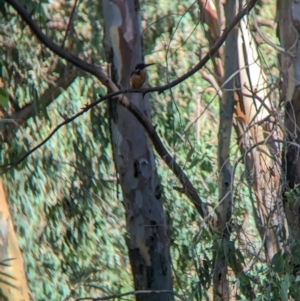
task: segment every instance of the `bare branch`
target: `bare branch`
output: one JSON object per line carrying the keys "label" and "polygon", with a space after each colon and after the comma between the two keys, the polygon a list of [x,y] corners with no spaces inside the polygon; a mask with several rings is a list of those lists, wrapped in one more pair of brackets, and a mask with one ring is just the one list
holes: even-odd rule
{"label": "bare branch", "polygon": [[94,65],[88,63],[84,61],[78,57],[65,50],[55,43],[44,34],[31,17],[30,13],[20,4],[15,0],[4,0],[8,3],[15,8],[15,9],[22,18],[29,26],[33,32],[42,43],[48,48],[60,57],[65,59],[77,67],[93,75],[99,79],[104,85],[112,91],[118,90],[114,83],[98,68]]}
{"label": "bare branch", "polygon": [[295,57],[295,56],[292,52],[288,51],[285,50],[285,49],[274,43],[269,39],[265,36],[258,25],[258,22],[257,17],[255,12],[253,11],[251,15],[252,15],[253,19],[253,23],[254,27],[262,39],[268,44],[272,47],[279,52],[289,56],[291,57]]}
{"label": "bare branch", "polygon": [[[57,81],[42,94],[40,98],[44,100],[45,106],[47,106],[55,99],[60,95],[62,90],[64,90],[74,81],[77,76],[79,72],[69,65],[65,67]],[[7,139],[6,135],[11,133],[15,130],[17,126],[21,125],[36,114],[36,107],[34,103],[30,103],[25,106],[14,113],[10,118],[13,122],[8,125],[6,122],[5,127],[6,128],[0,129],[0,133],[2,133],[5,137]]]}
{"label": "bare branch", "polygon": [[216,92],[220,99],[221,97],[222,99],[222,92],[220,87],[215,79],[212,74],[208,74],[204,71],[201,71],[202,76],[204,80],[205,80],[209,83],[210,83],[213,88],[214,88]]}
{"label": "bare branch", "polygon": [[95,298],[89,297],[85,297],[76,299],[76,301],[88,300],[97,301],[101,301],[113,299],[122,297],[130,295],[145,294],[160,294],[164,293],[171,294],[183,301],[187,301],[183,296],[179,294],[174,291],[170,290],[142,290],[138,291],[132,291],[124,293],[111,295],[109,296]]}
{"label": "bare branch", "polygon": [[[33,32],[43,44],[55,53],[81,69],[95,76],[109,89],[114,92],[118,89],[110,79],[99,69],[95,66],[84,61],[60,47],[60,46],[56,44],[46,36],[32,19],[28,11],[15,0],[4,0],[8,3],[13,6],[23,19],[30,27]],[[238,14],[232,20],[228,26],[223,32],[221,36],[219,37],[211,48],[209,52],[205,55],[203,59],[190,70],[182,76],[171,82],[165,85],[137,90],[131,89],[127,92],[140,93],[158,92],[161,93],[179,84],[197,72],[214,56],[225,41],[231,31],[245,15],[249,13],[254,6],[257,0],[250,0]],[[118,90],[119,94],[124,93]]]}
{"label": "bare branch", "polygon": [[30,28],[43,44],[59,56],[65,59],[79,68],[97,77],[112,93],[88,105],[79,112],[66,120],[60,124],[52,131],[48,137],[27,153],[20,159],[13,163],[1,167],[9,166],[2,174],[29,156],[33,152],[44,144],[63,126],[74,120],[104,100],[118,95],[119,103],[128,109],[140,122],[144,127],[152,141],[157,152],[164,161],[177,177],[184,188],[185,193],[195,206],[197,210],[204,219],[208,214],[196,190],[181,168],[167,151],[154,128],[147,118],[125,97],[120,95],[127,92],[136,93],[145,93],[157,91],[160,93],[177,85],[200,70],[218,50],[223,44],[231,30],[236,26],[243,16],[247,14],[254,6],[257,0],[250,0],[246,6],[239,12],[212,47],[209,52],[195,67],[179,78],[167,84],[162,86],[145,89],[136,90],[130,89],[120,91],[112,81],[99,69],[95,66],[84,61],[60,47],[46,36],[32,19],[28,11],[15,0],[6,0],[6,2],[13,6]]}
{"label": "bare branch", "polygon": [[61,47],[64,48],[68,33],[71,27],[73,20],[73,19],[77,5],[78,0],[75,0],[72,10],[69,20],[68,25],[65,32],[65,35],[62,42]]}
{"label": "bare branch", "polygon": [[[140,112],[138,108],[133,104],[125,97],[124,97],[119,100],[120,104],[129,110],[137,119],[142,125],[145,129],[153,143],[155,149],[161,158],[173,172],[183,187],[183,190],[187,197],[190,199],[202,218],[205,218],[208,214],[205,205],[202,201],[193,185],[187,176],[182,169],[177,163],[164,146],[156,131],[154,126],[150,122],[146,116]],[[0,167],[8,167],[0,173],[0,176],[24,160],[53,137],[56,132],[62,127],[68,124],[94,107],[105,100],[107,98],[100,98],[100,99],[88,105],[76,114],[69,118],[66,117],[65,120],[55,127],[48,136],[24,155],[16,161],[5,165],[1,165]]]}

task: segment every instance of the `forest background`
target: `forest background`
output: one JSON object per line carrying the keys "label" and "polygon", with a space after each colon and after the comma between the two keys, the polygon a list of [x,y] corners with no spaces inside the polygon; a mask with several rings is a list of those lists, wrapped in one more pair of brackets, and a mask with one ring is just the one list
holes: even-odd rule
{"label": "forest background", "polygon": [[[1,194],[1,269],[0,286],[3,300],[80,300],[135,299],[139,301],[198,300],[300,300],[299,195],[300,168],[298,157],[299,92],[298,39],[300,8],[296,1],[220,1],[216,0],[180,1],[107,1],[84,0],[66,1],[47,0],[32,1],[0,0],[0,38]],[[156,64],[148,68],[148,84],[140,91],[129,90],[129,78],[135,64],[144,61]]]}

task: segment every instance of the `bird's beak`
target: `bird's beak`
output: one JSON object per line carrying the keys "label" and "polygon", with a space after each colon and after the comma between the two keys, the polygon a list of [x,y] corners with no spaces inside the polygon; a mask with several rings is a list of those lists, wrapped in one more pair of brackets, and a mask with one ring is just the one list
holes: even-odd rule
{"label": "bird's beak", "polygon": [[154,65],[156,63],[153,63],[149,64],[145,64],[145,68],[149,66]]}

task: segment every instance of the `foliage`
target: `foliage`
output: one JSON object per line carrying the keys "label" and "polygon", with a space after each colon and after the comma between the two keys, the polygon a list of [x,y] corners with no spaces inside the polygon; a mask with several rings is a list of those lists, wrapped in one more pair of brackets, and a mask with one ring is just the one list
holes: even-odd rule
{"label": "foliage", "polygon": [[[32,300],[74,300],[79,297],[104,295],[132,290],[132,284],[125,240],[125,224],[121,193],[112,158],[106,107],[102,104],[59,131],[47,144],[13,169],[4,174],[4,181],[22,253],[24,257]],[[203,300],[211,296],[211,272],[214,268],[213,253],[216,247],[228,249],[249,269],[246,274],[236,275],[231,271],[230,278],[236,287],[238,299],[244,298],[243,291],[248,289],[249,281],[254,285],[258,300],[287,300],[289,296],[299,300],[299,275],[291,273],[291,266],[298,266],[296,262],[290,263],[288,254],[275,254],[270,267],[259,259],[262,242],[258,237],[253,216],[255,210],[251,204],[251,194],[234,136],[231,153],[232,161],[237,162],[234,180],[233,232],[231,240],[225,245],[212,235],[187,198],[174,189],[178,181],[158,157],[157,164],[163,188],[163,201],[170,226],[173,269],[174,289],[190,299]],[[9,105],[8,111],[11,115],[18,109],[34,103],[37,115],[16,131],[12,131],[10,139],[2,143],[1,154],[3,164],[13,162],[48,135],[51,129],[66,117],[74,114],[86,104],[105,92],[102,86],[87,74],[81,74],[46,108],[41,96],[46,91],[51,91],[52,84],[60,77],[67,64],[41,45],[12,9],[5,5],[5,17],[0,20],[0,45],[3,50],[0,57],[1,75],[4,86],[0,90],[0,105],[5,108]],[[152,112],[152,121],[166,146],[186,172],[210,210],[218,203],[217,138],[218,125],[217,121],[218,107],[216,94],[198,73],[178,86],[159,95],[151,94]],[[154,87],[177,78],[197,63],[201,52],[207,51],[208,43],[198,20],[198,8],[196,2],[141,1],[141,9],[145,56],[146,62],[157,62],[156,66],[150,68],[149,83]],[[105,59],[102,44],[103,35],[101,6],[100,2],[89,0],[79,2],[67,39],[65,33],[74,1],[36,1],[26,3],[27,9],[33,13],[34,19],[53,41],[61,45],[65,39],[65,48],[105,69]],[[263,65],[272,80],[278,76],[274,70],[275,62],[268,66],[265,59]],[[269,48],[265,44],[261,48],[261,56],[265,57]],[[298,242],[294,241],[293,253],[299,252]],[[15,106],[8,102],[7,94],[15,100]],[[273,29],[270,38],[275,39]],[[209,62],[206,71],[213,66]]]}
{"label": "foliage", "polygon": [[[11,206],[20,247],[24,257],[31,295],[34,300],[57,300],[74,299],[81,296],[105,294],[127,291],[132,287],[124,237],[124,212],[118,191],[117,181],[112,162],[109,133],[105,107],[100,107],[92,110],[53,137],[47,144],[18,166],[4,175],[4,182]],[[34,102],[39,115],[29,120],[24,128],[20,128],[2,147],[2,162],[6,163],[14,161],[48,135],[49,131],[62,120],[63,115],[68,116],[75,113],[88,102],[96,98],[103,88],[87,75],[78,77],[45,111],[40,103],[40,95],[52,87],[51,83],[56,80],[65,66],[65,62],[60,60],[37,42],[28,29],[11,9],[7,9],[6,20],[2,20],[1,28],[5,26],[8,39],[1,43],[6,52],[2,52],[3,81],[8,92],[17,102],[18,108]],[[67,48],[90,59],[93,55],[99,62],[103,54],[98,52],[101,33],[97,28],[101,28],[101,20],[94,14],[97,7],[93,1],[87,1],[84,6],[79,6],[74,27],[69,34],[66,44]],[[64,31],[58,29],[66,26],[63,19],[64,14],[71,11],[72,3],[45,3],[33,2],[27,4],[27,9],[34,12],[33,17],[55,42],[61,43],[64,37]],[[91,40],[90,30],[99,32]],[[87,24],[87,14],[95,16]]]}
{"label": "foliage", "polygon": [[[4,176],[8,194],[13,205],[12,212],[16,219],[16,229],[19,234],[19,243],[25,258],[29,281],[35,300],[42,300],[48,298],[55,300],[64,299],[69,296],[82,296],[93,291],[93,285],[98,285],[99,291],[108,292],[129,288],[130,283],[127,257],[120,254],[126,254],[124,239],[124,213],[116,192],[116,179],[111,164],[111,155],[107,128],[107,124],[98,124],[97,135],[101,136],[102,146],[95,144],[95,137],[84,134],[92,131],[92,119],[99,119],[104,114],[104,110],[100,108],[93,111],[57,134],[45,147],[41,149],[28,159],[25,167],[18,171],[14,170]],[[50,106],[50,113],[64,111],[78,110],[84,103],[77,93],[76,89],[63,94],[64,104],[57,103]],[[36,125],[32,122],[28,124],[38,129],[37,134],[31,133],[32,144],[48,134],[42,121],[36,120]],[[19,131],[14,143],[21,143],[28,139],[27,131]],[[91,81],[85,93],[90,93],[93,86]],[[79,86],[82,79],[78,78],[73,86]],[[123,277],[124,282],[120,283],[116,275]],[[42,286],[34,285],[44,278]],[[70,99],[74,100],[71,105],[67,102]],[[103,262],[103,267],[99,266],[98,261]],[[50,120],[55,121],[54,113]]]}

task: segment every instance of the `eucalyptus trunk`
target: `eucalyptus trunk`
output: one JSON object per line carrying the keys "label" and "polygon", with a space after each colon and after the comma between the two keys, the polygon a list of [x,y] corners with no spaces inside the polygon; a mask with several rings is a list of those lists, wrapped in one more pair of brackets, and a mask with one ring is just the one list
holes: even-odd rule
{"label": "eucalyptus trunk", "polygon": [[[216,227],[217,233],[220,237],[220,244],[216,246],[215,255],[215,264],[213,276],[214,292],[214,300],[229,300],[230,295],[228,277],[228,244],[230,239],[231,229],[231,221],[233,201],[232,192],[233,187],[232,178],[232,168],[230,160],[230,144],[232,128],[233,118],[234,92],[234,77],[232,77],[236,70],[236,64],[235,59],[237,50],[236,45],[237,34],[236,29],[233,29],[226,40],[225,51],[225,73],[224,77],[225,81],[223,95],[220,101],[220,121],[218,137],[218,151],[219,185],[219,203],[215,210],[217,219]],[[236,6],[235,1],[228,1],[225,5],[225,14],[228,25],[236,13]]]}
{"label": "eucalyptus trunk", "polygon": [[[116,100],[110,99],[108,107],[109,113],[114,160],[123,194],[123,205],[125,206],[126,222],[128,234],[127,244],[134,280],[135,290],[168,290],[172,289],[170,257],[170,240],[167,234],[167,227],[161,197],[161,188],[156,169],[155,159],[151,144],[143,127],[127,109],[118,104]],[[138,1],[115,1],[103,0],[103,8],[105,32],[104,43],[107,59],[110,64],[110,74],[116,85],[122,89],[129,87],[130,75],[136,64],[143,62],[141,28],[139,11],[140,9]],[[130,101],[134,104],[150,119],[150,107],[148,97],[138,93],[126,94]],[[136,294],[136,300],[166,301],[173,300],[173,296],[167,292],[159,294]]]}
{"label": "eucalyptus trunk", "polygon": [[276,20],[278,23],[278,28],[277,32],[283,49],[279,56],[279,66],[282,78],[281,95],[281,100],[284,104],[285,108],[285,138],[286,142],[283,157],[283,166],[285,173],[285,193],[284,197],[285,203],[285,212],[293,237],[299,239],[300,235],[299,229],[300,225],[299,215],[300,205],[299,197],[300,195],[299,187],[300,181],[300,170],[299,149],[300,139],[299,135],[300,119],[300,45],[299,41],[300,25],[300,3],[296,1],[277,1],[277,15]]}
{"label": "eucalyptus trunk", "polygon": [[285,239],[283,230],[285,222],[285,217],[283,209],[281,190],[281,150],[279,141],[282,137],[282,132],[276,120],[276,108],[270,100],[270,90],[268,86],[266,76],[260,65],[255,43],[246,20],[241,20],[239,33],[238,46],[239,75],[237,83],[237,104],[235,110],[235,128],[237,133],[239,145],[242,152],[245,163],[247,173],[247,180],[255,195],[252,199],[253,210],[258,231],[263,242],[267,261],[270,261],[276,253],[283,249],[282,243]]}
{"label": "eucalyptus trunk", "polygon": [[9,211],[9,207],[3,187],[2,181],[0,179],[0,230],[1,234],[0,255],[0,272],[1,276],[0,283],[0,300],[21,301],[28,301],[30,300],[28,292],[26,275],[23,258],[19,247],[11,216]]}

